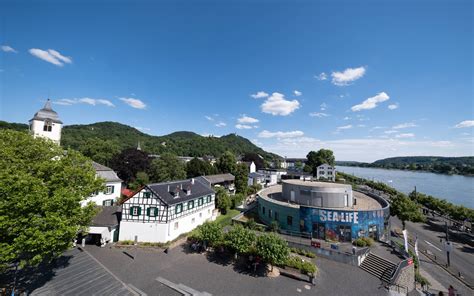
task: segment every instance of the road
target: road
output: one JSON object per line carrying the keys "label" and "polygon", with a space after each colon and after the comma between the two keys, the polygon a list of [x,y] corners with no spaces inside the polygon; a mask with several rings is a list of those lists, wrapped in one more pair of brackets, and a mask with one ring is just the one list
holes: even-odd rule
{"label": "road", "polygon": [[[427,249],[432,256],[436,256],[436,261],[444,266],[447,261],[445,247],[444,248],[445,234],[433,228],[429,225],[425,223],[418,223],[406,222],[406,229],[408,230],[409,236],[414,243],[416,234],[418,237],[418,247],[419,251],[425,253]],[[468,245],[457,242],[451,242],[455,246],[450,254],[450,261],[451,265],[450,270],[456,273],[460,272],[466,281],[472,286],[474,286],[474,275],[473,271],[474,261],[474,249]],[[395,217],[391,217],[392,229],[402,229],[402,224],[400,220]],[[430,273],[429,266],[425,266],[428,272]]]}

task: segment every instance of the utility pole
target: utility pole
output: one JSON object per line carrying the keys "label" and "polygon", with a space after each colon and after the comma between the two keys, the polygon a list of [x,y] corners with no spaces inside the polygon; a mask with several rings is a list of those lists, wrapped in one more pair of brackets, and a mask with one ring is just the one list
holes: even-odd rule
{"label": "utility pole", "polygon": [[450,258],[451,244],[449,240],[448,225],[447,221],[445,221],[446,233],[446,245],[447,263],[447,267],[451,266],[450,265]]}

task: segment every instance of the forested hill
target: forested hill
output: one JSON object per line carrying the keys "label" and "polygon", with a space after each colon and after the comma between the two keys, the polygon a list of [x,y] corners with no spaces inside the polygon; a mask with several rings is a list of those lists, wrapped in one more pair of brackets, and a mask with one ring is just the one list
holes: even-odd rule
{"label": "forested hill", "polygon": [[368,163],[344,161],[336,162],[336,165],[348,166],[369,167],[393,169],[428,171],[438,173],[451,174],[474,175],[474,156],[462,157],[450,157],[428,156],[408,156],[406,157],[395,157],[378,160],[372,163]]}
{"label": "forested hill", "polygon": [[[267,152],[253,144],[246,138],[233,134],[220,137],[205,137],[192,132],[181,131],[162,136],[153,136],[143,133],[132,127],[115,122],[99,122],[94,124],[82,125],[71,125],[63,127],[61,142],[62,146],[72,148],[78,150],[84,150],[86,145],[92,146],[105,144],[116,146],[121,150],[132,147],[136,147],[139,141],[143,150],[153,154],[160,154],[164,152],[171,152],[180,156],[213,156],[217,157],[226,151],[230,151],[238,155],[242,155],[246,153],[255,153],[259,154],[267,160],[282,158],[275,154]],[[9,123],[4,121],[0,121],[0,128],[6,128],[18,130],[28,130],[27,124]]]}

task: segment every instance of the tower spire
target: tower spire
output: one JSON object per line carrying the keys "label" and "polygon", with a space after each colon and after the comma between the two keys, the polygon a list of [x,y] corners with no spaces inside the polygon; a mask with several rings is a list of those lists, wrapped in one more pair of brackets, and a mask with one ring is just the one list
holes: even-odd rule
{"label": "tower spire", "polygon": [[137,150],[141,151],[140,141],[138,141],[137,148]]}

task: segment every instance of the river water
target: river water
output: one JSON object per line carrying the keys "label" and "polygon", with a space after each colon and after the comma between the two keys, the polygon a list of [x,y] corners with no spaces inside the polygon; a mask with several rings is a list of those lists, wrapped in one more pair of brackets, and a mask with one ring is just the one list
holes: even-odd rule
{"label": "river water", "polygon": [[337,170],[346,173],[359,177],[381,182],[385,183],[390,186],[398,190],[407,194],[414,190],[415,185],[419,192],[445,199],[453,204],[462,205],[470,208],[474,208],[474,177],[455,175],[447,175],[424,172],[418,172],[399,170],[372,168],[353,167],[341,166],[336,166]]}

